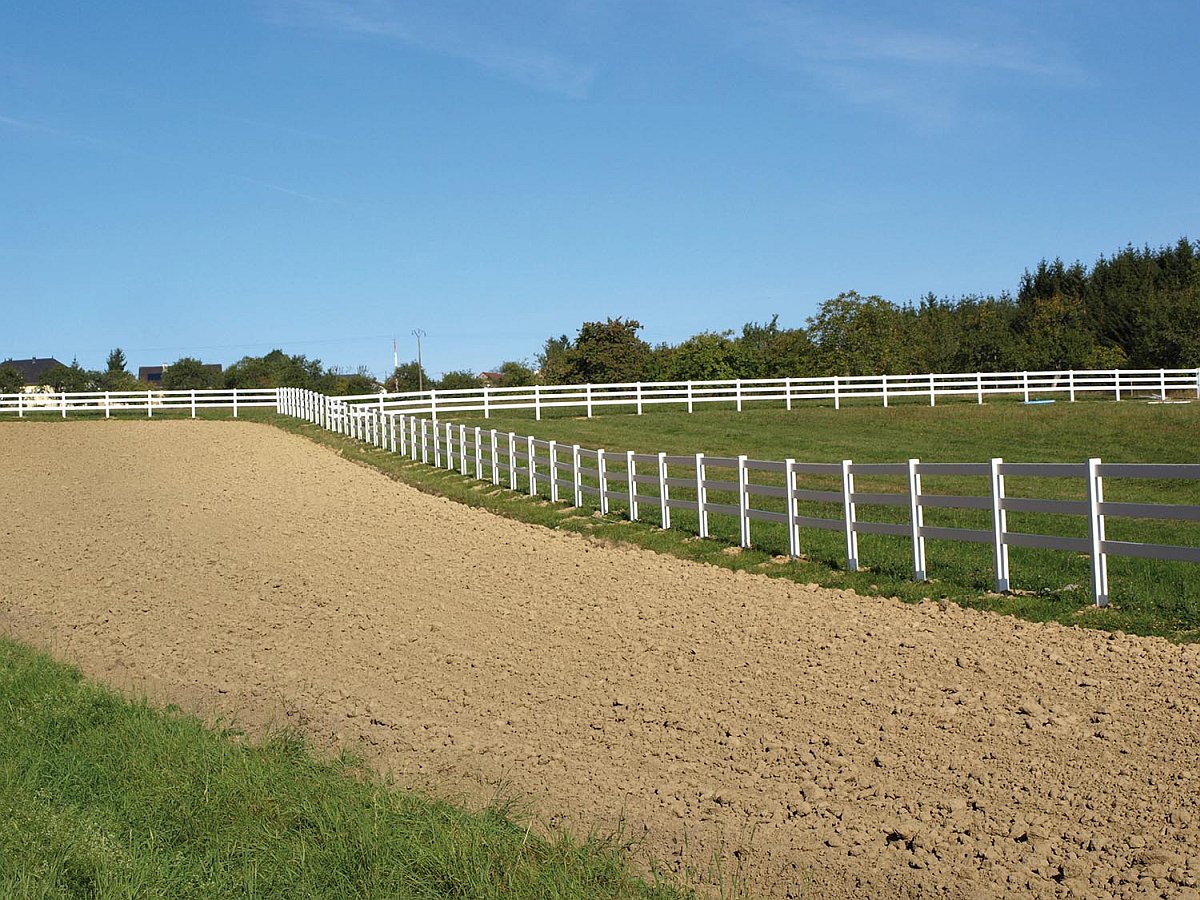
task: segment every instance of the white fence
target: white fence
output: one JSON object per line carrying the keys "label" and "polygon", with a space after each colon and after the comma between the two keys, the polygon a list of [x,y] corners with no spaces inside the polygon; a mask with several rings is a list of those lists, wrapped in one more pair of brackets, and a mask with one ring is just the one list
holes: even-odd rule
{"label": "white fence", "polygon": [[1157,398],[1200,399],[1200,369],[1148,369],[1142,370],[1033,371],[1029,372],[932,374],[666,382],[638,382],[596,385],[562,385],[506,388],[499,387],[360,395],[341,398],[350,403],[374,403],[381,411],[438,416],[481,412],[486,419],[493,411],[532,409],[539,420],[546,409],[582,409],[590,418],[596,409],[608,406],[630,407],[641,415],[646,407],[670,404],[692,411],[698,404],[731,402],[740,412],[745,404],[760,402],[782,403],[790,410],[795,402],[831,401],[836,409],[844,402],[871,400],[887,408],[891,402],[915,398],[935,406],[939,399],[972,399],[981,405],[987,397],[1020,397],[1026,402],[1060,397],[1071,402],[1090,395],[1120,400],[1141,396]]}
{"label": "white fence", "polygon": [[151,418],[155,412],[181,411],[189,412],[194,418],[199,410],[214,409],[231,409],[235,418],[243,408],[267,407],[278,409],[278,388],[265,389],[225,389],[153,391],[97,392],[68,392],[0,394],[0,414],[14,414],[19,417],[36,413],[59,413],[65,418],[70,413],[102,413],[108,418],[114,413],[143,413]]}
{"label": "white fence", "polygon": [[[1200,399],[1200,369],[1148,369],[898,375],[633,383],[465,389],[357,395],[304,402],[370,404],[382,412],[429,415],[435,420],[444,415],[481,412],[488,419],[493,411],[532,409],[539,420],[544,410],[579,409],[591,417],[598,408],[622,406],[642,414],[646,407],[674,405],[692,412],[698,404],[727,403],[741,411],[745,405],[760,402],[782,403],[786,408],[805,401],[831,402],[838,409],[843,402],[878,401],[884,407],[895,401],[918,399],[935,406],[939,399],[972,399],[982,405],[986,397],[1017,396],[1028,402],[1059,397],[1071,401],[1088,396],[1107,397],[1117,401],[1137,397],[1157,399]],[[0,394],[0,415],[55,412],[65,417],[70,413],[156,412],[231,408],[235,416],[241,408],[257,407],[283,409],[279,397],[292,389],[219,389],[207,390]]]}
{"label": "white fence", "polygon": [[[1010,463],[998,458],[985,463],[927,463],[913,458],[903,463],[815,463],[694,455],[649,454],[592,449],[447,422],[293,389],[281,390],[281,411],[416,460],[517,490],[520,477],[531,496],[544,484],[552,501],[567,500],[579,508],[588,495],[606,515],[612,500],[626,504],[630,520],[639,520],[648,506],[661,528],[670,529],[673,508],[696,513],[700,537],[708,537],[711,515],[736,517],[741,547],[751,547],[752,522],[775,522],[787,527],[789,556],[801,556],[803,529],[835,530],[843,535],[847,568],[859,569],[859,534],[893,535],[910,541],[914,579],[927,580],[926,541],[941,540],[991,545],[996,591],[1010,591],[1009,547],[1039,548],[1084,555],[1090,559],[1092,596],[1097,606],[1106,606],[1109,598],[1107,559],[1110,555],[1200,563],[1200,547],[1112,540],[1106,538],[1106,518],[1125,517],[1200,523],[1200,505],[1105,501],[1104,479],[1200,480],[1200,465],[1104,464],[1099,458],[1080,463]],[[1076,479],[1082,484],[1085,501],[1009,496],[1005,484],[1008,477]],[[1086,538],[1009,531],[1008,512],[1049,514],[1083,518]],[[926,525],[926,509],[978,510],[988,514],[990,528],[974,529]],[[979,495],[936,494],[923,490],[922,477],[977,476],[989,486]],[[866,507],[907,507],[907,522],[865,521],[859,514]],[[901,491],[867,492],[856,489],[855,478],[864,476],[898,479]],[[839,514],[827,518],[801,514],[801,504],[822,504]],[[814,476],[837,483],[837,490],[805,487],[801,479]],[[734,503],[710,501],[709,492],[733,493]],[[763,508],[763,497],[782,502],[783,510]],[[692,496],[672,496],[680,488]]]}

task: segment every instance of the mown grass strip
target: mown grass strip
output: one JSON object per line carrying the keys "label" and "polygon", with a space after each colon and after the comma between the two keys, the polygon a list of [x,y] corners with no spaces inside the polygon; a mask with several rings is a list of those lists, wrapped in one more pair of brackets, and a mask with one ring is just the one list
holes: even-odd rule
{"label": "mown grass strip", "polygon": [[546,898],[672,898],[686,895],[662,880],[645,880],[633,874],[618,840],[595,838],[580,842],[561,834],[542,839],[508,817],[511,809],[500,804],[477,812],[392,787],[351,758],[320,762],[295,735],[277,734],[258,743],[207,728],[190,715],[123,698],[43,654],[0,637],[0,896],[8,898],[175,897]]}

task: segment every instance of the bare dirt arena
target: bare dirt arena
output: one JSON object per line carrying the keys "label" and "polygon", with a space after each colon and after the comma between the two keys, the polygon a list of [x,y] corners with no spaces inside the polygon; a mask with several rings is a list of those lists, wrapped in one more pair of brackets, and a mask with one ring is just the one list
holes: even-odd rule
{"label": "bare dirt arena", "polygon": [[43,647],[118,686],[253,725],[293,723],[321,746],[351,745],[411,781],[484,786],[503,780],[534,801],[542,818],[582,830],[618,820],[664,865],[704,867],[715,852],[759,894],[770,896],[1195,896],[1200,873],[1200,647],[1019,622],[930,602],[919,607],[705,567],[512,522],[414,491],[292,435],[248,422],[109,422],[0,424],[1,503],[0,630]]}

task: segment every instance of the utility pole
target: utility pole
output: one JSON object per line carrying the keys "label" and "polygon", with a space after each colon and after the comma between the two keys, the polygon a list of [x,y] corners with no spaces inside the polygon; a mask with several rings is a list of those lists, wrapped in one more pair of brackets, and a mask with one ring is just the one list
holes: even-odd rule
{"label": "utility pole", "polygon": [[419,391],[423,392],[423,371],[421,347],[421,342],[422,338],[427,336],[423,329],[418,328],[412,330],[412,334],[416,337],[417,345],[418,378],[419,384]]}

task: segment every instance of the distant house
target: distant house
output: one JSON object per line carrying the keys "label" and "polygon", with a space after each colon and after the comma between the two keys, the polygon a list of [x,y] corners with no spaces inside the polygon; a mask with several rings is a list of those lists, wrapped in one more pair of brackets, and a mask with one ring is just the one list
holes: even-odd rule
{"label": "distant house", "polygon": [[479,377],[481,382],[486,386],[494,386],[498,385],[504,380],[504,374],[497,372],[482,372]]}
{"label": "distant house", "polygon": [[45,383],[45,375],[48,371],[64,364],[52,357],[43,359],[35,358],[17,360],[11,359],[0,362],[1,366],[8,366],[16,370],[22,376],[25,392],[31,392],[42,390],[51,390],[50,386]]}
{"label": "distant house", "polygon": [[[170,367],[167,365],[160,365],[158,366],[141,366],[138,370],[138,380],[146,383],[155,384],[162,384],[164,372]],[[223,367],[219,364],[203,364],[203,368],[216,374],[220,374]]]}

